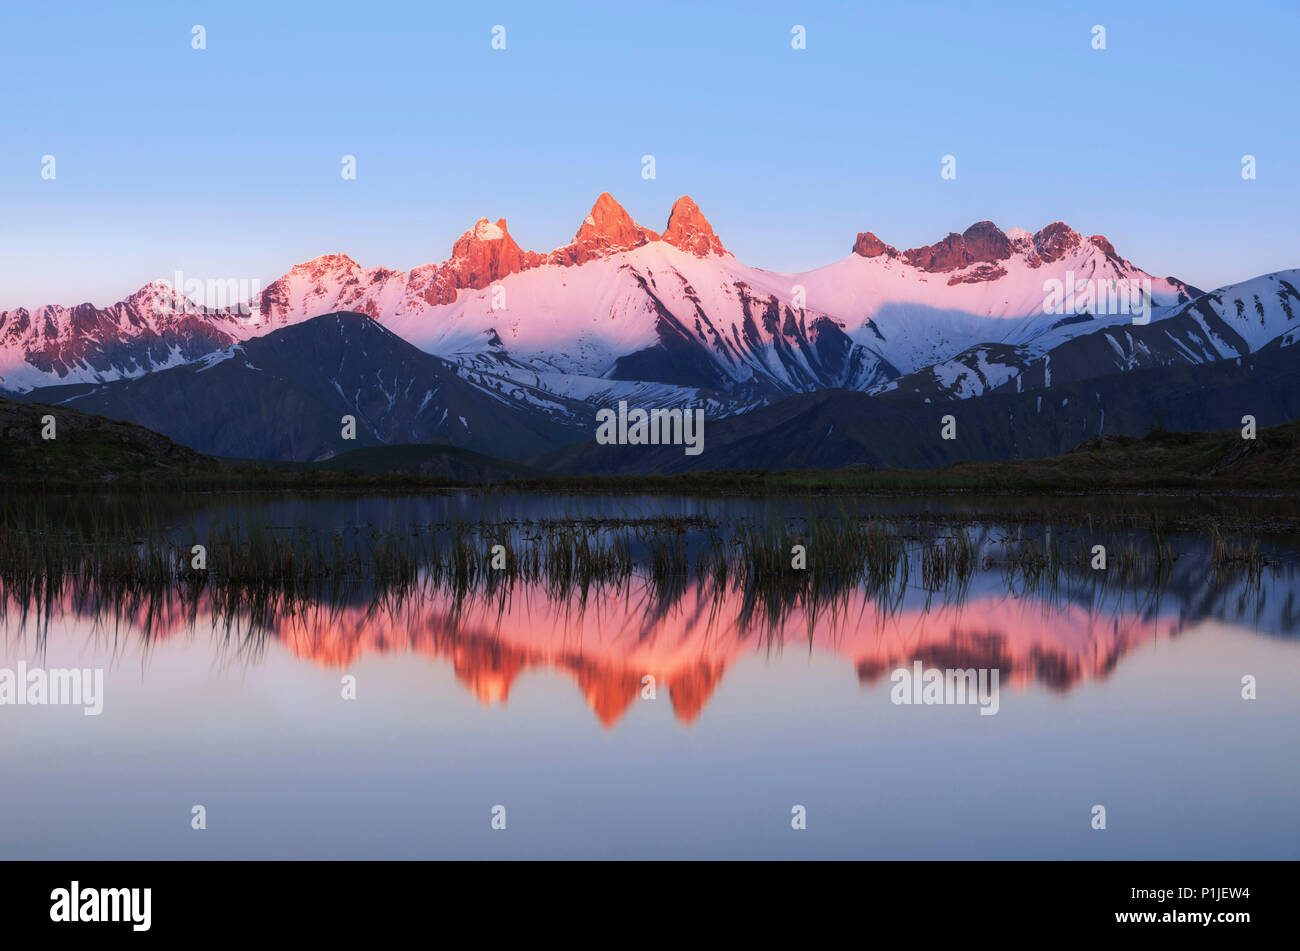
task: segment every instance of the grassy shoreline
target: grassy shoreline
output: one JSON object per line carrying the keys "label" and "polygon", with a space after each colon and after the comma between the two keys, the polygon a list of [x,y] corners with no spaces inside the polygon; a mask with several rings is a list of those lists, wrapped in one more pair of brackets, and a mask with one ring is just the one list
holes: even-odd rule
{"label": "grassy shoreline", "polygon": [[[988,531],[949,523],[831,515],[734,521],[705,516],[641,518],[454,520],[386,527],[319,528],[307,524],[276,525],[263,520],[199,527],[163,523],[152,516],[92,508],[57,513],[10,499],[0,510],[0,614],[10,601],[26,611],[72,596],[79,603],[138,601],[178,594],[195,605],[204,594],[231,608],[265,611],[297,603],[339,604],[363,590],[371,600],[441,592],[457,598],[505,595],[518,584],[581,603],[637,582],[657,605],[672,604],[696,582],[719,594],[738,591],[749,608],[777,621],[793,606],[831,606],[856,590],[893,605],[915,590],[960,603],[976,575],[995,573],[1006,590],[1022,594],[1058,592],[1068,587],[1107,588],[1156,595],[1170,579],[1176,561],[1196,551],[1215,589],[1242,581],[1252,590],[1281,563],[1256,538],[1212,530],[1208,537],[1176,543],[1161,523],[1115,532]],[[1097,543],[1105,544],[1107,564],[1094,564]]]}

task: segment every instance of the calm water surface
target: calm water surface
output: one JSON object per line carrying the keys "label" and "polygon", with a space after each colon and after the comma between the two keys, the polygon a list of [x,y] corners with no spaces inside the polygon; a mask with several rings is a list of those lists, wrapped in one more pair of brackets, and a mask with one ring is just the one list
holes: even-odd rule
{"label": "calm water surface", "polygon": [[[895,600],[852,591],[828,605],[789,604],[775,621],[737,592],[691,579],[668,597],[640,577],[579,601],[534,584],[462,599],[435,589],[380,602],[363,590],[250,623],[200,602],[192,614],[178,601],[121,607],[70,597],[42,607],[8,595],[0,628],[0,667],[104,667],[104,713],[86,718],[79,707],[0,706],[0,760],[4,765],[0,852],[6,858],[436,858],[441,857],[1300,858],[1296,726],[1300,721],[1300,557],[1291,538],[1269,537],[1270,565],[1259,582],[1215,579],[1206,538],[1188,532],[1171,538],[1179,557],[1160,585],[1098,585],[1079,580],[1019,591],[998,570],[979,570],[960,593],[924,591],[916,574]],[[772,513],[769,502],[659,498],[443,497],[231,502],[217,499],[180,520],[199,527],[239,519],[351,529],[487,517],[512,525],[534,518],[700,515],[733,520]],[[919,660],[928,668],[997,668],[1000,678],[998,714],[981,717],[978,706],[893,704],[890,672]],[[977,532],[988,546],[1014,533],[1047,534],[1047,525],[1025,525],[1012,505],[987,513]],[[878,500],[851,504],[892,518],[891,501]],[[192,805],[207,807],[207,830],[190,829]],[[1106,831],[1090,828],[1093,804],[1107,807]],[[807,830],[790,829],[793,805],[807,808]],[[507,830],[489,827],[494,805],[507,807]],[[1241,679],[1257,677],[1258,699],[1242,700]],[[962,504],[938,501],[923,507],[945,518]],[[356,677],[356,700],[342,699],[343,676]],[[655,677],[655,698],[642,697],[645,676]]]}

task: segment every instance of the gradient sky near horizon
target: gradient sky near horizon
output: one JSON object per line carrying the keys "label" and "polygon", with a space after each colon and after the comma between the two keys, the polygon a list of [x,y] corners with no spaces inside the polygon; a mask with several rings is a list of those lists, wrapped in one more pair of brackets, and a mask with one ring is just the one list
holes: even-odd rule
{"label": "gradient sky near horizon", "polygon": [[[340,250],[367,266],[411,267],[447,258],[453,241],[479,217],[505,217],[520,246],[543,251],[568,243],[598,193],[609,190],[642,224],[660,231],[676,196],[693,196],[730,250],[744,263],[779,271],[809,270],[846,256],[858,231],[870,230],[900,248],[926,244],[981,219],[1034,230],[1056,219],[1111,238],[1120,254],[1147,270],[1209,288],[1300,264],[1300,129],[1296,109],[1300,3],[1272,0],[1244,6],[1180,2],[998,3],[587,3],[460,5],[421,3],[6,3],[0,11],[0,140],[0,307],[115,302],[159,276],[271,280],[295,263]],[[957,157],[956,181],[939,177],[944,154]],[[1091,49],[1093,24],[1107,27],[1107,50]],[[191,50],[192,25],[206,27],[207,50]],[[1258,179],[1242,180],[1242,155],[1256,156]],[[341,157],[356,155],[357,180],[341,178]],[[42,155],[56,156],[57,179],[41,179]],[[807,30],[807,50],[790,49],[794,24]],[[490,48],[495,24],[506,26],[507,50]],[[656,156],[657,178],[641,178],[644,154]]]}

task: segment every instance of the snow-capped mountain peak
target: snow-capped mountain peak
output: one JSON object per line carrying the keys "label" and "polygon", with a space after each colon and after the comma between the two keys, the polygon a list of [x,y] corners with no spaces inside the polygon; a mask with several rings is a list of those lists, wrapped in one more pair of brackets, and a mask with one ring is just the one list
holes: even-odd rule
{"label": "snow-capped mountain peak", "polygon": [[[1016,379],[1036,360],[1046,366],[1045,354],[1072,338],[1129,323],[1132,317],[1100,310],[1076,289],[1136,283],[1149,298],[1151,320],[1160,321],[1201,292],[1178,281],[1153,277],[1123,258],[1103,235],[1084,236],[1059,220],[1034,232],[981,221],[930,244],[901,251],[869,231],[860,233],[847,257],[817,270],[788,275],[747,267],[728,252],[695,201],[686,195],[674,202],[662,235],[640,225],[611,195],[603,192],[579,222],[572,242],[547,254],[521,249],[503,219],[480,218],[456,239],[446,260],[407,271],[362,266],[342,252],[326,254],[291,268],[256,297],[252,320],[237,312],[191,308],[158,281],[111,308],[49,308],[0,314],[0,388],[20,390],[53,383],[112,380],[174,365],[323,314],[347,311],[364,314],[422,349],[454,363],[472,384],[501,393],[549,393],[558,398],[702,401],[734,410],[795,393],[834,387],[869,390],[946,363],[943,392],[972,395]],[[1054,309],[1048,289],[1055,281],[1071,288]]]}

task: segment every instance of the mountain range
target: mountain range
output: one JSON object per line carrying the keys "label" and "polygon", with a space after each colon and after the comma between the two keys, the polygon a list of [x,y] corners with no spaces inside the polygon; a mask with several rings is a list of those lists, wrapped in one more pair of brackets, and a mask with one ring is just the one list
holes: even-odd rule
{"label": "mountain range", "polygon": [[[208,454],[306,461],[368,446],[442,442],[503,459],[534,460],[573,471],[669,471],[685,467],[881,464],[911,466],[1060,452],[1100,432],[1135,434],[1158,418],[1186,429],[1221,428],[1252,412],[1262,426],[1294,418],[1299,410],[1283,385],[1300,302],[1300,273],[1285,270],[1205,293],[1174,277],[1154,277],[1121,256],[1103,235],[1084,236],[1058,221],[1032,233],[983,221],[923,247],[899,250],[868,231],[856,236],[845,258],[814,271],[784,275],[739,263],[689,196],[675,202],[662,234],[640,225],[608,194],[601,194],[569,244],[547,253],[522,250],[503,220],[481,219],[455,242],[449,259],[408,271],[362,267],[342,253],[299,264],[249,300],[204,307],[165,282],[154,282],[108,308],[48,306],[0,312],[0,392],[133,421]],[[639,408],[703,407],[710,425],[704,453],[692,459],[669,447],[598,447],[593,438],[596,412],[620,401]],[[958,439],[939,444],[937,403],[958,406]],[[356,440],[340,437],[345,414],[356,418]],[[1211,390],[1238,394],[1233,401],[1204,397]]]}

